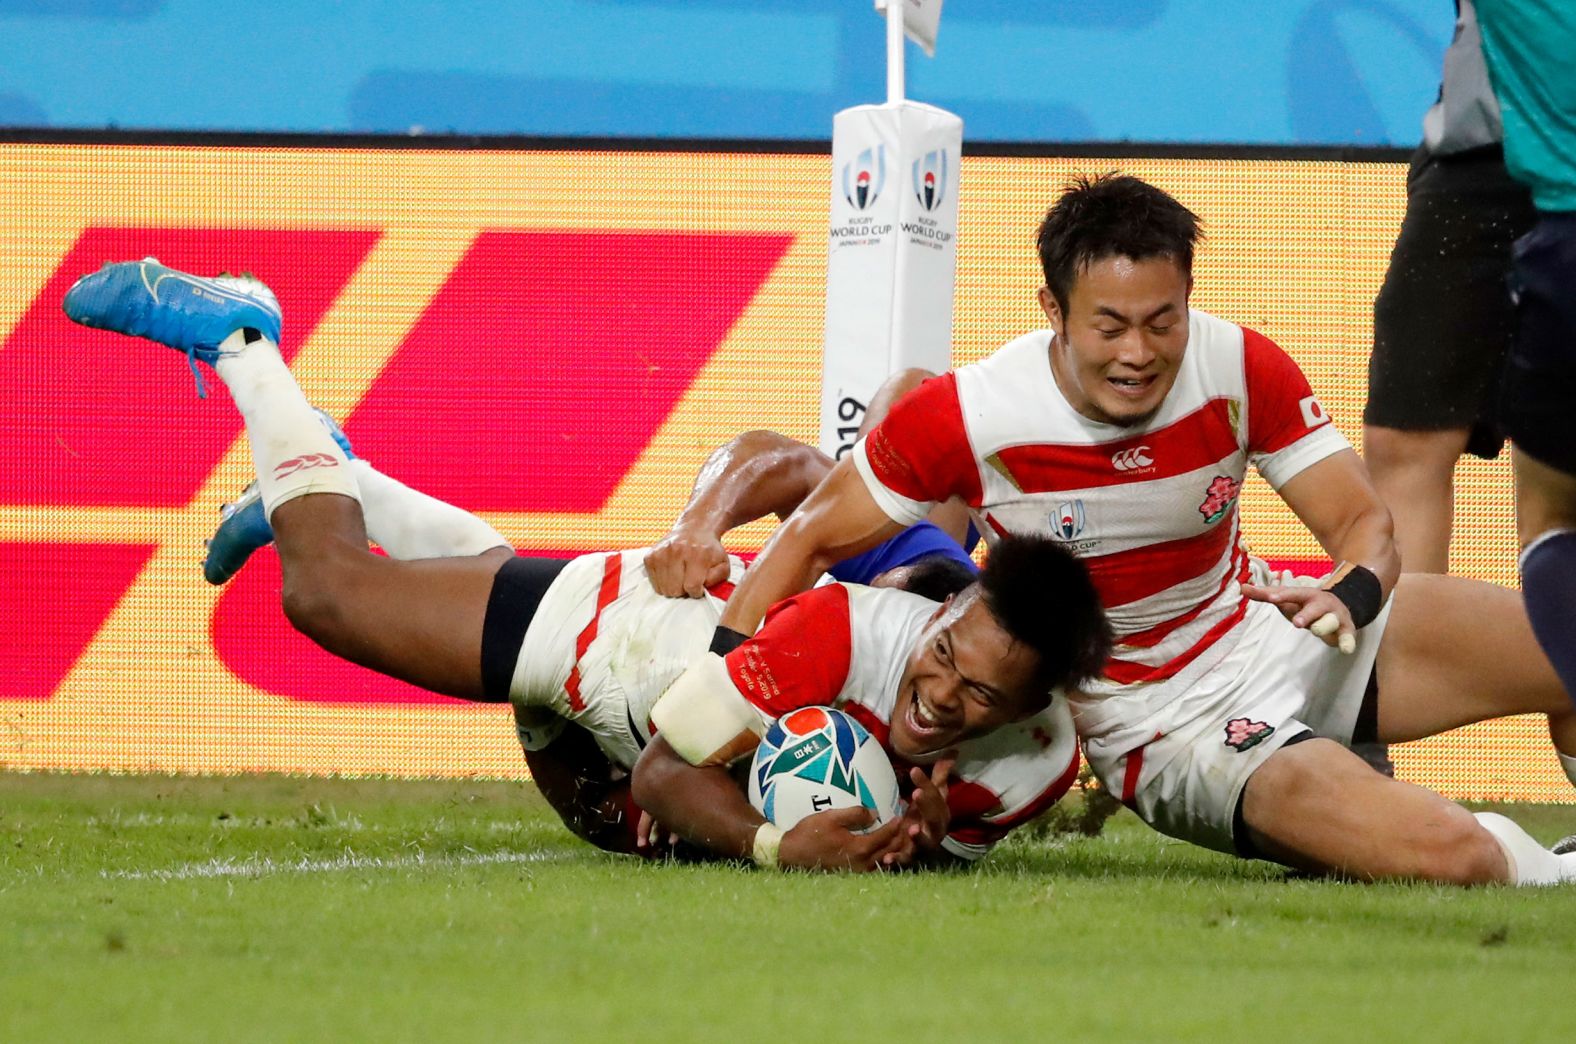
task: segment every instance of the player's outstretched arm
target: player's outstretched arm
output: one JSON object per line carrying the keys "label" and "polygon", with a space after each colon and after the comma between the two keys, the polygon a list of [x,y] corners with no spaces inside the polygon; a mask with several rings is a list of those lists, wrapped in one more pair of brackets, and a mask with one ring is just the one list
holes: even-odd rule
{"label": "player's outstretched arm", "polygon": [[897,818],[866,834],[853,833],[871,823],[871,812],[862,808],[835,809],[808,817],[786,832],[778,832],[751,804],[725,767],[718,765],[691,766],[659,733],[644,751],[633,772],[634,799],[664,826],[690,841],[725,856],[755,860],[758,864],[806,869],[869,871],[892,868],[910,862],[915,847],[902,817]]}
{"label": "player's outstretched arm", "polygon": [[700,597],[708,586],[728,579],[729,562],[720,538],[731,529],[773,514],[785,519],[832,469],[832,459],[813,447],[769,430],[754,430],[738,436],[713,452],[699,471],[690,498],[667,537],[653,548],[644,565],[657,592],[672,597]]}
{"label": "player's outstretched arm", "polygon": [[1400,564],[1391,515],[1373,487],[1364,464],[1354,451],[1346,450],[1329,456],[1299,473],[1279,490],[1283,498],[1337,564],[1335,571],[1322,588],[1242,586],[1247,597],[1275,604],[1296,627],[1306,628],[1330,645],[1351,653],[1355,648],[1355,631],[1373,620],[1399,578]]}
{"label": "player's outstretched arm", "polygon": [[833,564],[871,548],[902,531],[903,525],[890,519],[870,494],[850,458],[840,461],[784,524],[776,530],[731,597],[721,619],[721,626],[746,635],[754,632],[769,606],[807,589]]}

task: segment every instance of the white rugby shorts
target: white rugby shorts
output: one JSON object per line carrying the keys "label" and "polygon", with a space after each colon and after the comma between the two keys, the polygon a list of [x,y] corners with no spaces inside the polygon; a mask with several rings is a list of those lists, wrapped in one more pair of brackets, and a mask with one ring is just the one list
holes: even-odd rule
{"label": "white rugby shorts", "polygon": [[[1245,784],[1254,771],[1287,742],[1305,733],[1350,744],[1394,598],[1373,622],[1359,631],[1356,653],[1346,656],[1306,631],[1293,627],[1272,604],[1252,602],[1233,650],[1171,701],[1160,715],[1133,699],[1134,712],[1142,715],[1154,734],[1148,742],[1115,751],[1097,738],[1084,738],[1085,754],[1102,783],[1158,831],[1222,852],[1236,853],[1232,821]],[[1113,721],[1101,734],[1114,737],[1132,731]]]}
{"label": "white rugby shorts", "polygon": [[[650,547],[626,551],[584,555],[570,562],[549,586],[529,624],[517,658],[509,693],[516,710],[516,727],[524,749],[536,749],[556,735],[564,721],[586,728],[613,765],[630,770],[649,738],[650,705],[689,664],[707,650],[724,604],[712,594],[699,598],[667,598],[654,591],[643,564]],[[732,558],[731,583],[742,577],[742,563]]]}

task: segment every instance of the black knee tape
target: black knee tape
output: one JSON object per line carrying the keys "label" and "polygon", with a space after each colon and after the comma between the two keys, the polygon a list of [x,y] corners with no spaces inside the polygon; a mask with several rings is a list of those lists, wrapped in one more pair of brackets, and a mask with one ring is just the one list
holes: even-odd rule
{"label": "black knee tape", "polygon": [[[1246,859],[1267,859],[1252,842],[1245,821],[1244,809],[1246,786],[1238,795],[1232,817],[1232,840],[1237,856]],[[1284,741],[1280,749],[1285,749],[1291,746],[1317,738],[1311,730],[1306,730]]]}

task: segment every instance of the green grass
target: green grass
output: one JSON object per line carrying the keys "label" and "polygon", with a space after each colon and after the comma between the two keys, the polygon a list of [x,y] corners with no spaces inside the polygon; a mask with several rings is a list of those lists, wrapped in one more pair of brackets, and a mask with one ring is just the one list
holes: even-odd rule
{"label": "green grass", "polygon": [[[568,836],[528,784],[34,776],[0,773],[0,1040],[991,1040],[1570,1041],[1576,966],[1576,890],[1451,889],[1309,881],[1162,840],[1122,812],[1099,838],[1013,841],[975,871],[842,878],[762,873],[740,868],[651,865],[602,855]],[[1576,829],[1573,809],[1519,806],[1508,811],[1546,842]]]}

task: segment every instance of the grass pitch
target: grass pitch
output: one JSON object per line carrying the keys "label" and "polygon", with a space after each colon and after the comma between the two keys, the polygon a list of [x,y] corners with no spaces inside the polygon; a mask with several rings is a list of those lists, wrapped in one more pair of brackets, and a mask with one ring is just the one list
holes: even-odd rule
{"label": "grass pitch", "polygon": [[[887,1040],[1570,1041],[1576,967],[1576,888],[1529,890],[1350,885],[1304,880],[1160,839],[1124,811],[1096,838],[1014,839],[974,871],[855,877],[784,875],[730,867],[653,865],[603,855],[568,836],[528,784],[33,776],[0,773],[0,1037],[4,1040]],[[1576,830],[1576,809],[1520,806],[1506,810],[1545,842]]]}

